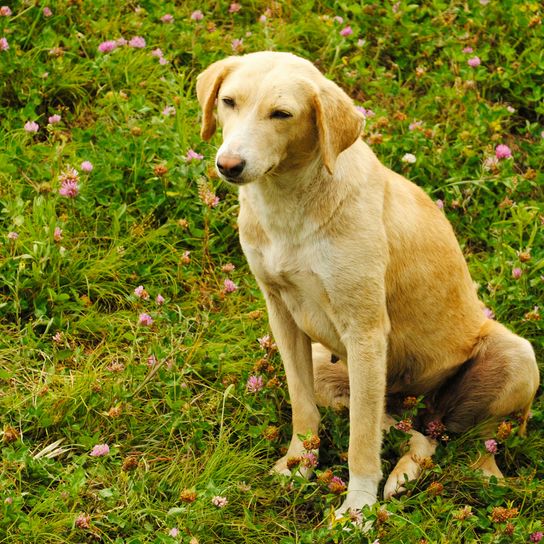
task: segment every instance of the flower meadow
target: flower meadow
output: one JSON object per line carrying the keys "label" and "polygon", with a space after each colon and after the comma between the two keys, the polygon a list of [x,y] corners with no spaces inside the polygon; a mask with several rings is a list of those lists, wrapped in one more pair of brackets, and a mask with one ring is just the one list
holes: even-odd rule
{"label": "flower meadow", "polygon": [[[533,343],[540,362],[544,361],[544,172],[543,5],[531,0],[453,0],[358,2],[325,0],[226,2],[113,2],[83,0],[2,2],[0,19],[0,543],[202,543],[523,543],[544,539],[544,401],[539,391],[525,437],[521,437],[516,416],[502,422],[485,442],[475,433],[455,436],[434,421],[424,431],[441,441],[435,457],[420,460],[423,472],[404,494],[361,513],[372,524],[366,533],[329,522],[347,487],[348,414],[325,410],[320,437],[306,437],[307,453],[291,465],[315,470],[312,480],[271,476],[268,469],[285,450],[290,434],[289,400],[280,358],[268,328],[265,304],[242,256],[236,232],[237,197],[214,173],[214,154],[221,137],[201,142],[194,79],[203,68],[222,57],[265,49],[291,51],[309,59],[350,94],[365,117],[365,138],[383,162],[423,187],[453,224],[488,316],[501,320]],[[407,398],[397,426],[383,437],[383,473],[393,466],[424,400]],[[484,480],[475,466],[488,453],[495,453],[506,480]]]}

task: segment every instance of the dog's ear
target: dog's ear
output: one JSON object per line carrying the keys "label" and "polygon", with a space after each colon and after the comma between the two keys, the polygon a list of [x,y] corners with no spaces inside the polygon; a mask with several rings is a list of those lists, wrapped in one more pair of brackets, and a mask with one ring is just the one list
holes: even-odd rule
{"label": "dog's ear", "polygon": [[314,96],[314,105],[319,138],[319,143],[324,165],[330,174],[333,173],[336,160],[339,154],[352,145],[361,134],[364,122],[362,114],[358,112],[350,97],[335,84],[330,81],[326,80],[319,86],[319,90]]}
{"label": "dog's ear", "polygon": [[237,62],[236,57],[228,57],[228,58],[215,62],[207,68],[197,77],[196,88],[197,97],[203,113],[201,135],[204,140],[210,140],[216,129],[216,121],[214,113],[214,109],[219,90],[225,78],[232,70]]}

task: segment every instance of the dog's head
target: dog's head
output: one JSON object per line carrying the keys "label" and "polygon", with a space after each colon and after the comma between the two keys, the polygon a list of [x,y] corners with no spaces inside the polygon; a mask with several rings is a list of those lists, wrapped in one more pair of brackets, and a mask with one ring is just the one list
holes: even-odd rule
{"label": "dog's head", "polygon": [[339,154],[352,145],[361,133],[363,117],[355,108],[351,99],[336,85],[324,77],[310,62],[288,53],[260,52],[238,57],[228,57],[209,66],[197,79],[197,96],[203,111],[202,137],[208,141],[216,130],[216,106],[218,123],[223,128],[223,140],[216,157],[216,166],[222,178],[232,183],[243,184],[260,179],[268,174],[278,174],[302,167],[319,156],[329,173],[333,173],[336,160]]}

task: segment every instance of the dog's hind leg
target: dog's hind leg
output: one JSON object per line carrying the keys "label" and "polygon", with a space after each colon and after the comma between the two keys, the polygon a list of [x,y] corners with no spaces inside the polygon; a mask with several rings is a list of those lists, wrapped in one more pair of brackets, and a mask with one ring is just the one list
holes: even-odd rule
{"label": "dog's hind leg", "polygon": [[[453,432],[463,432],[476,425],[480,426],[482,438],[491,438],[497,430],[497,425],[507,416],[517,413],[521,416],[520,434],[525,434],[526,425],[531,405],[539,384],[539,373],[533,349],[528,341],[518,336],[496,321],[488,320],[483,325],[471,357],[460,369],[458,373],[443,386],[436,397],[438,410],[447,429]],[[491,451],[483,456],[472,466],[483,471],[486,476],[503,477]]]}
{"label": "dog's hind leg", "polygon": [[[437,445],[435,440],[412,429],[408,432],[410,438],[407,444],[407,450],[390,473],[384,487],[384,499],[389,499],[394,495],[401,493],[406,490],[404,486],[407,481],[416,480],[422,472],[422,460],[432,457],[435,452]],[[392,427],[397,423],[390,415],[385,415],[383,423],[383,430],[387,432]]]}
{"label": "dog's hind leg", "polygon": [[523,419],[522,428],[523,432],[532,401],[539,385],[539,373],[533,349],[528,341],[516,335],[496,321],[488,320],[483,325],[471,357],[460,369],[454,377],[447,381],[437,396],[437,407],[448,430],[455,432],[463,432],[477,425],[481,425],[483,436],[488,437],[496,430],[497,423],[510,414],[521,413]]}

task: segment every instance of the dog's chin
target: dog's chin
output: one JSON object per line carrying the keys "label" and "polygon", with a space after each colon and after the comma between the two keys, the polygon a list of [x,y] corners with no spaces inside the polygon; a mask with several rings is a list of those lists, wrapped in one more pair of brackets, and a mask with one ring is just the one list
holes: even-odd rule
{"label": "dog's chin", "polygon": [[239,178],[230,178],[219,173],[219,177],[224,181],[230,185],[237,186],[241,186],[246,185],[254,181],[253,179]]}
{"label": "dog's chin", "polygon": [[257,173],[245,173],[238,177],[228,177],[216,170],[220,178],[221,179],[231,185],[236,186],[241,186],[249,184],[259,180],[267,176],[273,172],[276,166],[277,165],[273,165],[263,172]]}

